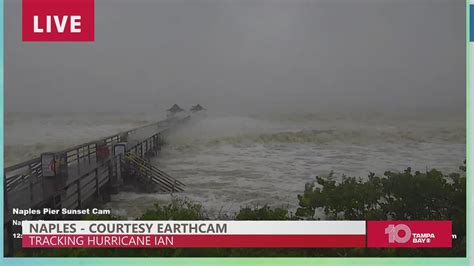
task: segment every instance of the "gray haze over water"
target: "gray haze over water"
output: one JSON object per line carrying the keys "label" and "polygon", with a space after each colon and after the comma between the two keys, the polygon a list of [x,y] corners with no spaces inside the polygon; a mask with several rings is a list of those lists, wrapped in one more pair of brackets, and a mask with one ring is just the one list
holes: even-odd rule
{"label": "gray haze over water", "polygon": [[125,112],[162,111],[174,102],[188,106],[199,102],[216,112],[246,113],[302,111],[309,112],[328,111],[440,112],[463,116],[465,107],[465,1],[459,0],[369,0],[323,1],[257,0],[191,1],[187,0],[153,1],[96,1],[95,24],[96,41],[92,43],[21,43],[21,1],[5,0],[5,99],[7,112],[109,112],[119,110]]}

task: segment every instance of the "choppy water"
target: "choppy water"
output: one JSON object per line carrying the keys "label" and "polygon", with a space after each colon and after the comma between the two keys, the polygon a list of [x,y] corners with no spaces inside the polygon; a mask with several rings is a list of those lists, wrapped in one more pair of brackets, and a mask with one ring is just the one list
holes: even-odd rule
{"label": "choppy water", "polygon": [[[302,193],[305,183],[314,180],[315,175],[326,175],[333,171],[336,177],[346,175],[366,177],[370,171],[382,175],[386,170],[401,171],[409,167],[415,170],[423,170],[435,168],[445,171],[458,171],[458,167],[464,162],[466,150],[464,121],[455,121],[446,119],[370,117],[359,117],[312,115],[266,117],[213,117],[193,123],[169,139],[169,144],[153,163],[187,184],[186,192],[175,196],[188,198],[203,204],[212,218],[218,215],[235,213],[240,207],[270,205],[280,207],[288,207],[294,211],[297,206],[297,194]],[[128,205],[138,206],[143,205],[150,207],[152,202],[169,200],[169,196],[161,195],[140,195],[130,193],[117,196],[112,205],[120,209],[124,198],[130,198]],[[127,208],[122,208],[121,215],[128,214]],[[135,208],[133,211],[135,215],[140,212]]]}
{"label": "choppy water", "polygon": [[[371,171],[381,176],[385,170],[401,171],[409,167],[422,171],[433,168],[445,171],[458,171],[458,166],[462,164],[466,154],[465,131],[465,121],[461,119],[434,117],[403,117],[395,118],[381,115],[359,116],[316,114],[291,114],[254,117],[229,116],[225,117],[211,117],[193,122],[168,139],[169,143],[153,163],[186,184],[186,192],[173,195],[202,203],[212,217],[236,212],[240,207],[268,205],[288,207],[294,211],[297,206],[297,194],[302,193],[305,183],[314,180],[315,175],[326,175],[333,170],[336,178],[345,175],[365,177]],[[45,119],[26,118],[12,120],[6,119],[6,163],[18,162],[37,156],[40,152],[62,148],[98,138],[153,121],[156,117],[130,116],[111,117],[107,116],[94,116],[58,117],[52,116]],[[170,201],[171,195],[124,192],[114,196],[108,206],[117,214],[124,217],[136,217],[155,203]]]}
{"label": "choppy water", "polygon": [[125,130],[131,129],[158,119],[156,116],[139,115],[121,115],[121,116],[106,114],[78,114],[74,115],[66,114],[62,115],[44,114],[7,114],[5,117],[5,166],[9,166],[37,157],[43,152],[58,151],[75,145],[109,136]]}

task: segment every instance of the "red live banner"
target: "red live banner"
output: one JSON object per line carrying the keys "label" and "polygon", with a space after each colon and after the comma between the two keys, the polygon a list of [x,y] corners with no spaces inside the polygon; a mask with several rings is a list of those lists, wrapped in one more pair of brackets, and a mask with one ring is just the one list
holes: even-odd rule
{"label": "red live banner", "polygon": [[74,42],[87,42],[94,41],[94,0],[22,0],[22,40],[25,42]]}
{"label": "red live banner", "polygon": [[367,246],[370,248],[448,248],[452,247],[452,221],[367,221]]}

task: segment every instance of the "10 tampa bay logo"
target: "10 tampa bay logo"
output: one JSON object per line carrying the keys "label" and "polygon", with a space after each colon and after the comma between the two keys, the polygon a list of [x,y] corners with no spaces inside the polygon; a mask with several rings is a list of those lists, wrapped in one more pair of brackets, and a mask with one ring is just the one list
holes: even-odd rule
{"label": "10 tampa bay logo", "polygon": [[24,42],[45,41],[43,42],[54,41],[94,41],[94,0],[22,0],[22,38]]}
{"label": "10 tampa bay logo", "polygon": [[452,234],[451,221],[367,221],[367,243],[368,247],[375,247],[400,248],[404,247],[411,248],[417,247],[421,248],[440,247],[452,247]]}
{"label": "10 tampa bay logo", "polygon": [[405,224],[401,224],[393,225],[395,224],[390,224],[385,228],[385,232],[388,236],[388,243],[406,243],[410,241],[414,243],[429,243],[436,238],[435,233],[412,233],[410,227]]}

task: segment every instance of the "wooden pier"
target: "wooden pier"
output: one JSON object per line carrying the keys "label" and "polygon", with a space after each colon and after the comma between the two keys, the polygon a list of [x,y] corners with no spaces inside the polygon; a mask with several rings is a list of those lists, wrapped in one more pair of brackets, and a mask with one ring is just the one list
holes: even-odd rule
{"label": "wooden pier", "polygon": [[[138,182],[146,183],[148,187],[155,187],[155,191],[172,193],[183,191],[184,184],[148,163],[148,159],[156,155],[164,143],[164,138],[171,131],[189,120],[191,116],[186,116],[182,118],[170,118],[156,123],[120,133],[95,141],[83,144],[61,151],[46,153],[39,157],[4,169],[4,243],[5,250],[4,254],[11,255],[20,241],[14,241],[13,234],[19,233],[20,226],[14,226],[12,221],[51,218],[58,219],[65,218],[61,216],[49,217],[42,215],[29,215],[23,216],[13,215],[13,208],[26,210],[47,208],[58,209],[64,208],[71,209],[81,209],[89,206],[93,206],[95,202],[106,202],[110,199],[110,195],[118,192],[126,180],[134,179]],[[45,158],[53,158],[52,164],[45,168]]]}

